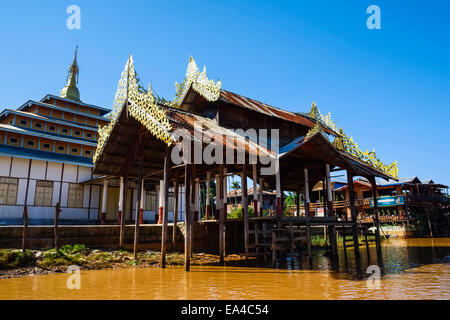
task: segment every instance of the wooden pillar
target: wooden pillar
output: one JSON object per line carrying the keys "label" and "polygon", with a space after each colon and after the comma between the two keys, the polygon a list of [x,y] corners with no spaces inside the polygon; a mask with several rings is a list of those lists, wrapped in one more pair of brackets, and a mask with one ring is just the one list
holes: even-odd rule
{"label": "wooden pillar", "polygon": [[282,216],[282,211],[281,192],[280,165],[279,159],[276,159],[275,161],[276,181],[276,215],[278,216]]}
{"label": "wooden pillar", "polygon": [[174,184],[174,200],[173,219],[173,225],[172,244],[172,248],[175,249],[176,247],[176,241],[178,220],[179,194],[179,187],[177,181],[175,181]]}
{"label": "wooden pillar", "polygon": [[328,164],[326,164],[326,175],[327,195],[327,200],[328,216],[333,217],[335,216],[334,211],[333,205],[332,188],[331,180],[330,175],[330,165]]}
{"label": "wooden pillar", "polygon": [[122,203],[122,212],[120,218],[120,232],[119,243],[119,247],[122,248],[124,247],[125,231],[125,223],[127,208],[127,198],[129,181],[128,180],[128,175],[129,174],[125,173],[123,178]]}
{"label": "wooden pillar", "polygon": [[140,212],[140,207],[142,191],[143,175],[143,156],[142,152],[139,156],[138,161],[138,190],[136,202],[135,215],[135,225],[134,246],[134,259],[137,259],[138,248],[139,238],[139,234]]}
{"label": "wooden pillar", "polygon": [[168,183],[169,175],[169,149],[166,145],[164,160],[164,191],[163,189],[164,208],[162,225],[162,229],[161,252],[161,267],[165,269],[166,263],[166,254],[167,236],[168,214],[168,197],[169,181]]}
{"label": "wooden pillar", "polygon": [[216,208],[218,208],[219,213],[218,217],[219,223],[218,229],[219,235],[219,252],[220,262],[224,262],[224,239],[223,234],[224,216],[223,195],[224,193],[222,189],[223,189],[224,171],[223,165],[219,165],[219,173],[217,182],[216,187]]}
{"label": "wooden pillar", "polygon": [[190,205],[190,186],[191,180],[190,173],[191,175],[190,169],[190,165],[186,163],[185,168],[185,199],[184,203],[185,221],[185,259],[185,270],[190,272],[190,256],[191,248],[190,250],[191,243],[191,239],[190,234],[191,230],[190,226],[191,222]]}
{"label": "wooden pillar", "polygon": [[55,209],[54,228],[54,243],[56,252],[58,253],[59,249],[59,235],[58,233],[59,219],[61,208],[60,210],[60,205],[59,201],[56,205]]}
{"label": "wooden pillar", "polygon": [[117,220],[119,225],[121,224],[121,219],[123,212],[123,197],[124,181],[123,177],[120,177],[119,195],[118,212]]}
{"label": "wooden pillar", "polygon": [[108,180],[105,179],[103,182],[103,186],[102,201],[102,210],[101,214],[100,223],[104,225],[106,220],[107,204],[107,194],[108,184]]}
{"label": "wooden pillar", "polygon": [[304,168],[305,186],[305,197],[304,202],[305,216],[308,217],[310,216],[310,206],[309,183],[308,168]]}
{"label": "wooden pillar", "polygon": [[[227,220],[227,199],[228,201],[227,192],[228,188],[227,183],[227,168],[224,168],[223,171],[223,187],[222,191],[223,197],[222,196],[223,201],[224,219],[225,220]],[[225,228],[225,223],[224,225],[224,230]],[[225,239],[224,240],[225,242]]]}
{"label": "wooden pillar", "polygon": [[352,174],[347,170],[347,179],[348,187],[349,199],[351,215],[351,220],[353,224],[352,229],[353,239],[354,243],[355,255],[358,259],[359,257],[359,243],[358,238],[359,234],[357,224],[357,213],[355,205],[354,187]]}
{"label": "wooden pillar", "polygon": [[140,206],[139,214],[140,224],[143,224],[144,211],[145,205],[146,192],[144,186],[144,179],[142,180],[141,189]]}
{"label": "wooden pillar", "polygon": [[300,217],[300,194],[299,190],[296,190],[296,216],[299,217]]}
{"label": "wooden pillar", "polygon": [[199,178],[195,178],[194,191],[194,221],[197,221],[201,220],[199,218],[199,191],[200,193],[199,186]]}
{"label": "wooden pillar", "polygon": [[374,212],[375,220],[374,218],[376,229],[376,233],[375,231],[376,238],[376,242],[377,254],[378,258],[381,258],[381,242],[380,233],[379,214],[378,209],[377,192],[377,188],[375,176],[371,176],[369,180],[372,185],[372,194],[374,205]]}
{"label": "wooden pillar", "polygon": [[263,215],[263,209],[264,211],[263,202],[263,184],[264,180],[263,178],[259,178],[259,184],[258,191],[259,195],[258,204],[257,216],[260,217],[264,216]]}
{"label": "wooden pillar", "polygon": [[[248,202],[247,181],[247,166],[243,164],[243,168],[241,178],[241,183],[242,187],[241,191],[242,197],[242,209],[244,221],[244,231],[245,251],[245,256],[247,260],[249,256],[249,231],[248,210]],[[277,195],[277,200],[278,198],[278,193]]]}
{"label": "wooden pillar", "polygon": [[190,184],[191,182],[190,191],[190,213],[189,211],[190,217],[190,224],[189,226],[190,230],[189,234],[190,238],[190,245],[189,247],[190,251],[189,253],[191,257],[193,256],[193,252],[194,234],[193,230],[194,228],[194,223],[193,223],[195,220],[194,216],[195,204],[194,202],[195,198],[195,189],[196,171],[196,167],[194,163],[192,166],[191,179]]}
{"label": "wooden pillar", "polygon": [[209,220],[210,218],[210,203],[211,205],[210,196],[210,188],[211,172],[208,171],[207,173],[206,190],[206,201],[205,212],[206,220]]}
{"label": "wooden pillar", "polygon": [[163,220],[164,208],[165,205],[164,200],[164,191],[165,189],[164,184],[164,180],[160,180],[159,191],[159,198],[158,217],[158,224],[162,224]]}
{"label": "wooden pillar", "polygon": [[215,218],[220,221],[220,214],[221,202],[221,198],[223,193],[221,191],[223,185],[220,178],[220,171],[219,169],[219,174],[216,175],[216,194],[215,213]]}
{"label": "wooden pillar", "polygon": [[255,217],[258,216],[258,188],[257,181],[258,183],[257,176],[257,168],[256,164],[254,164],[252,165],[253,173],[253,203],[254,215]]}

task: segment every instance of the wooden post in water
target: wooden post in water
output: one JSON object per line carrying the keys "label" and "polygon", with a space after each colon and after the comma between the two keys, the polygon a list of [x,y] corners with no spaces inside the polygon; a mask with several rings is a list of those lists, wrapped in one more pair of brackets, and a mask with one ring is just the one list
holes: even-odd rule
{"label": "wooden post in water", "polygon": [[191,243],[190,230],[190,185],[191,181],[190,172],[190,168],[188,164],[185,164],[185,198],[184,205],[185,219],[184,217],[185,223],[185,251],[185,270],[190,272],[190,247]]}
{"label": "wooden post in water", "polygon": [[26,248],[26,243],[28,224],[28,211],[27,206],[24,206],[23,215],[24,224],[23,228],[22,241],[22,251],[25,252]]}
{"label": "wooden post in water", "polygon": [[310,209],[309,205],[310,205],[309,184],[308,168],[304,168],[304,174],[305,182],[304,180],[305,188],[305,193],[304,206],[306,221],[306,228],[307,244],[308,256],[311,263],[312,256],[311,243],[311,233],[309,221],[310,213]]}
{"label": "wooden post in water", "polygon": [[376,237],[376,242],[377,254],[378,258],[381,258],[381,242],[380,233],[379,214],[378,209],[377,192],[377,188],[375,176],[371,176],[369,180],[372,185],[372,194],[374,205],[374,212],[375,220],[374,218],[376,229],[375,235]]}
{"label": "wooden post in water", "polygon": [[[335,217],[333,205],[332,188],[331,180],[330,175],[330,165],[326,163],[325,167],[326,171],[326,177],[325,182],[326,180],[327,196],[327,206],[328,216],[330,217]],[[333,226],[330,226],[330,243],[332,251],[333,256],[338,256],[337,234],[335,225],[331,225]]]}
{"label": "wooden post in water", "polygon": [[128,175],[127,171],[124,175],[123,180],[123,184],[122,207],[122,211],[120,219],[120,229],[119,246],[120,248],[124,248],[125,236],[125,221],[126,217],[125,217],[127,210],[127,193],[129,181],[128,179]]}
{"label": "wooden post in water", "polygon": [[55,209],[54,226],[54,243],[56,252],[60,251],[59,250],[59,241],[58,228],[59,222],[60,208],[60,204],[59,201],[56,205]]}
{"label": "wooden post in water", "polygon": [[[357,214],[355,204],[354,187],[353,180],[353,176],[347,169],[347,179],[348,185],[349,199],[351,214],[351,220],[353,224],[352,226],[352,230],[354,245],[355,255],[359,260],[360,255],[359,248],[359,244],[358,237],[359,235],[357,223]],[[344,241],[345,243],[345,238]]]}
{"label": "wooden post in water", "polygon": [[[134,245],[133,247],[134,251],[134,259],[137,259],[138,250],[139,238],[139,229],[140,217],[141,197],[142,193],[143,171],[143,155],[141,150],[140,149],[139,151],[138,164],[138,191],[136,200],[135,217],[135,224]],[[139,145],[141,144],[143,142],[140,142]],[[138,148],[141,149],[140,147]]]}
{"label": "wooden post in water", "polygon": [[[244,163],[241,177],[242,193],[241,191],[242,199],[242,207],[244,222],[244,231],[245,251],[245,258],[248,259],[249,255],[249,229],[248,212],[248,208],[247,175],[247,164],[246,166]],[[277,193],[277,203],[278,203],[279,198]]]}
{"label": "wooden post in water", "polygon": [[168,182],[169,176],[169,149],[166,145],[165,149],[164,164],[164,188],[163,192],[164,192],[163,196],[164,202],[164,209],[162,223],[162,230],[161,251],[161,267],[165,269],[166,263],[166,253],[167,237],[168,215],[168,198],[169,180]]}
{"label": "wooden post in water", "polygon": [[173,185],[174,187],[174,199],[173,224],[172,243],[172,247],[174,251],[176,247],[177,226],[178,224],[179,198],[179,188],[178,183],[176,180]]}
{"label": "wooden post in water", "polygon": [[223,232],[224,218],[225,213],[224,210],[224,206],[223,195],[225,194],[222,189],[223,189],[224,183],[223,184],[224,176],[224,169],[222,163],[219,167],[219,180],[217,185],[216,186],[216,198],[218,203],[219,209],[219,250],[220,262],[224,262],[224,236]]}

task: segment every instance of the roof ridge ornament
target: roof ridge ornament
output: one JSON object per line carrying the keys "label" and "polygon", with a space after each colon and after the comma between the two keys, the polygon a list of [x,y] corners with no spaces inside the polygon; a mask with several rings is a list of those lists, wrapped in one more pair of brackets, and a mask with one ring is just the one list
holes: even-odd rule
{"label": "roof ridge ornament", "polygon": [[335,148],[348,154],[366,163],[379,170],[388,174],[393,177],[398,178],[398,170],[397,161],[394,162],[388,165],[385,164],[376,156],[375,149],[369,152],[368,150],[364,152],[359,148],[357,143],[354,141],[353,137],[348,137],[344,132],[341,127],[339,130],[339,136],[335,137],[335,138],[332,144]]}
{"label": "roof ridge ornament", "polygon": [[318,120],[322,123],[322,125],[331,129],[335,132],[338,132],[337,128],[336,123],[332,121],[331,114],[330,112],[325,116],[320,113],[319,109],[315,103],[316,102],[312,102],[311,109],[309,113],[307,115],[311,118]]}
{"label": "roof ridge ornament", "polygon": [[143,125],[158,139],[169,145],[173,142],[170,132],[172,128],[164,110],[158,106],[150,84],[147,92],[142,86],[134,68],[133,56],[130,54],[124,69],[121,75],[115,97],[113,106],[113,110],[109,116],[110,122],[98,130],[99,136],[97,147],[93,160],[95,164],[99,156],[102,152],[107,140],[119,118],[122,111],[125,105],[130,115]]}
{"label": "roof ridge ornament", "polygon": [[220,93],[221,85],[221,81],[214,82],[213,80],[208,79],[206,71],[206,66],[204,66],[203,70],[204,71],[200,72],[194,58],[190,56],[185,78],[181,84],[175,83],[176,91],[176,95],[174,99],[170,104],[172,107],[180,108],[182,102],[190,87],[192,86],[193,89],[207,100],[212,102],[218,100]]}

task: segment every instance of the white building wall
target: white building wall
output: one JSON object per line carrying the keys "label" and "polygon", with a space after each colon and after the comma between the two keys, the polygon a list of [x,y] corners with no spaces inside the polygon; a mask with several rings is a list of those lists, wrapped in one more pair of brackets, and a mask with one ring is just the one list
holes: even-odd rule
{"label": "white building wall", "polygon": [[91,176],[92,168],[89,167],[79,166],[78,177],[78,183],[81,183],[87,181],[91,179]]}
{"label": "white building wall", "polygon": [[77,181],[77,176],[78,166],[69,164],[65,164],[64,167],[63,177],[63,181],[66,182],[76,183]]}
{"label": "white building wall", "polygon": [[36,180],[29,180],[28,191],[27,201],[27,205],[31,205],[30,206],[34,205],[35,197],[36,184]]}
{"label": "white building wall", "polygon": [[17,199],[16,204],[19,205],[24,205],[25,201],[25,195],[26,189],[27,179],[19,179],[17,195]]}
{"label": "white building wall", "polygon": [[0,176],[7,177],[9,177],[11,164],[11,157],[0,156]]}
{"label": "white building wall", "polygon": [[47,175],[46,180],[51,181],[61,181],[61,176],[62,164],[60,163],[48,162],[47,173]]}
{"label": "white building wall", "polygon": [[45,177],[46,171],[46,161],[34,160],[32,160],[30,175],[30,179],[46,180],[45,179],[47,178]]}
{"label": "white building wall", "polygon": [[57,206],[55,205],[59,202],[60,186],[61,185],[60,182],[54,182],[53,185],[53,193],[52,202],[52,206]]}
{"label": "white building wall", "polygon": [[61,204],[60,202],[61,207],[67,207],[68,190],[69,184],[67,182],[63,182],[62,184],[61,195]]}
{"label": "white building wall", "polygon": [[26,178],[28,177],[29,159],[15,158],[13,158],[10,177],[21,178]]}

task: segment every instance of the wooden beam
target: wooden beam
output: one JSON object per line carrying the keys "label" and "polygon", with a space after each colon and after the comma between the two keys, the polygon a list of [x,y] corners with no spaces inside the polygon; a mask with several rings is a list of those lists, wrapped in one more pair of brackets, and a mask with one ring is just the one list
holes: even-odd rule
{"label": "wooden beam", "polygon": [[190,165],[186,163],[185,168],[185,202],[184,200],[185,223],[185,270],[190,272],[190,247],[191,243],[190,230],[190,185],[191,181],[190,172]]}
{"label": "wooden beam", "polygon": [[162,221],[162,229],[161,252],[161,267],[165,269],[166,263],[166,254],[167,236],[168,214],[168,200],[169,178],[169,148],[166,146],[164,161],[164,188],[163,192],[164,202],[164,209]]}
{"label": "wooden beam", "polygon": [[247,177],[247,165],[244,164],[243,167],[241,178],[241,186],[242,184],[241,191],[242,207],[244,222],[244,234],[245,256],[247,260],[249,256],[249,229],[248,210]]}

